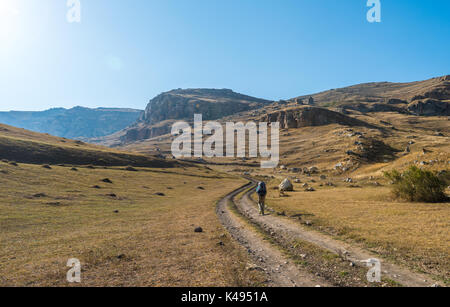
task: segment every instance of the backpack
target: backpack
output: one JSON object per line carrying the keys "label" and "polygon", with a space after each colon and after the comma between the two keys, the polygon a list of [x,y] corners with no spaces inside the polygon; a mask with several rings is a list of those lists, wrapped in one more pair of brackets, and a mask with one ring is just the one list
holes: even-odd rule
{"label": "backpack", "polygon": [[263,196],[267,195],[267,191],[266,186],[264,182],[259,182],[257,187],[256,191],[258,195]]}

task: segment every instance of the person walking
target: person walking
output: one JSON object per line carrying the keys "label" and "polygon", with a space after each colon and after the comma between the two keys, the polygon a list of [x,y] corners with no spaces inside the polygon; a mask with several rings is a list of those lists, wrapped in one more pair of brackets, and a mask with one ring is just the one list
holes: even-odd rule
{"label": "person walking", "polygon": [[264,216],[265,214],[265,201],[267,193],[267,191],[266,184],[263,182],[259,182],[257,187],[256,192],[258,195],[258,203],[260,214],[260,215]]}

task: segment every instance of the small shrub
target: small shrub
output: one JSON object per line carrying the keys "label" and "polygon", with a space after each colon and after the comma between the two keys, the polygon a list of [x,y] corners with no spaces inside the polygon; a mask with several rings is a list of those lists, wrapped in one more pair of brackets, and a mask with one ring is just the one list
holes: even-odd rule
{"label": "small shrub", "polygon": [[393,192],[396,197],[414,202],[429,202],[433,203],[446,201],[447,197],[445,193],[446,183],[444,180],[430,171],[423,170],[415,166],[412,166],[402,173],[396,170],[384,173],[385,177],[392,181],[393,185]]}

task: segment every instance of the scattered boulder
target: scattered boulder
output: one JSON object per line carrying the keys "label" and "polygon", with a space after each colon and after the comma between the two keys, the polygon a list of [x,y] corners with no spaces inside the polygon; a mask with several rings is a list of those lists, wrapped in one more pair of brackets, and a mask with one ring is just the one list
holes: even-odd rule
{"label": "scattered boulder", "polygon": [[32,196],[35,198],[43,198],[48,196],[44,193],[39,193]]}
{"label": "scattered boulder", "polygon": [[165,194],[163,193],[157,192],[159,193],[155,193],[154,195],[159,196],[165,196]]}
{"label": "scattered boulder", "polygon": [[78,169],[74,167],[70,169],[72,170],[70,171],[78,171]]}
{"label": "scattered boulder", "polygon": [[102,182],[112,184],[112,181],[110,179],[106,178],[101,180]]}
{"label": "scattered boulder", "polygon": [[91,188],[97,189],[101,189],[101,187],[97,185],[95,185]]}
{"label": "scattered boulder", "polygon": [[323,175],[321,175],[320,178],[322,180],[326,180],[327,178],[327,176]]}
{"label": "scattered boulder", "polygon": [[45,203],[48,205],[54,207],[58,207],[62,205],[60,202],[47,202],[49,203]]}
{"label": "scattered boulder", "polygon": [[42,167],[46,169],[52,169],[52,167],[48,165],[43,165]]}
{"label": "scattered boulder", "polygon": [[201,186],[200,186],[196,188],[200,190],[205,190],[205,188]]}
{"label": "scattered boulder", "polygon": [[124,169],[127,171],[137,172],[138,170],[130,166],[129,166]]}
{"label": "scattered boulder", "polygon": [[113,198],[117,198],[117,195],[113,193],[106,195]]}
{"label": "scattered boulder", "polygon": [[284,192],[293,191],[294,189],[293,185],[289,179],[287,178],[280,184],[279,189],[280,191]]}
{"label": "scattered boulder", "polygon": [[344,182],[349,183],[353,183],[353,179],[351,178],[346,178],[344,181]]}
{"label": "scattered boulder", "polygon": [[194,232],[197,233],[202,233],[203,231],[202,227],[198,227],[196,228],[195,228]]}
{"label": "scattered boulder", "polygon": [[341,169],[345,166],[344,165],[341,161],[340,163],[336,164],[334,168],[336,170]]}
{"label": "scattered boulder", "polygon": [[314,167],[310,167],[308,170],[310,174],[314,174],[319,172],[319,169],[317,167],[313,166]]}
{"label": "scattered boulder", "polygon": [[299,179],[295,179],[294,182],[297,183],[301,183],[301,180]]}
{"label": "scattered boulder", "polygon": [[316,190],[312,187],[308,187],[308,188],[304,190],[307,192],[315,192]]}

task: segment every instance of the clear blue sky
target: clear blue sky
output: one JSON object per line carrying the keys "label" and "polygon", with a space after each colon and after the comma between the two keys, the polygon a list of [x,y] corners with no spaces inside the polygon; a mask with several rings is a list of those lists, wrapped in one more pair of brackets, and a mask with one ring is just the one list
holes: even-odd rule
{"label": "clear blue sky", "polygon": [[450,1],[382,0],[382,22],[371,24],[366,21],[366,0],[91,0],[82,0],[81,23],[67,23],[66,18],[66,0],[0,0],[0,110],[41,110],[52,107],[97,106],[144,108],[149,99],[162,92],[176,88],[204,87],[209,88],[230,88],[238,92],[269,99],[291,98],[303,94],[365,82],[378,81],[415,81],[450,73]]}

